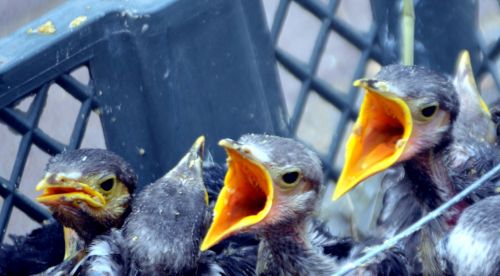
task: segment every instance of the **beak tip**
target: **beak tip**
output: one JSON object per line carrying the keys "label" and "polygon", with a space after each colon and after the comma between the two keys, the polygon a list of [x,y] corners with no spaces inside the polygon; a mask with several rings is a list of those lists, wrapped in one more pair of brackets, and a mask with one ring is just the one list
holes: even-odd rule
{"label": "beak tip", "polygon": [[462,50],[459,55],[460,58],[459,59],[465,62],[470,63],[470,56],[468,50]]}
{"label": "beak tip", "polygon": [[469,69],[471,69],[471,64],[470,55],[468,51],[466,50],[464,50],[460,52],[459,55],[455,70],[455,75],[462,74],[468,70]]}
{"label": "beak tip", "polygon": [[332,197],[332,201],[336,201],[344,195],[344,192],[340,192],[337,190],[335,190]]}
{"label": "beak tip", "polygon": [[353,182],[344,178],[344,175],[341,175],[338,180],[335,187],[332,197],[332,201],[337,201],[359,184],[361,182]]}
{"label": "beak tip", "polygon": [[204,156],[205,141],[205,137],[204,135],[200,135],[192,145],[190,150],[189,151],[190,159],[197,158],[203,158]]}
{"label": "beak tip", "polygon": [[43,180],[41,181],[36,185],[35,189],[37,192],[43,190],[45,188],[46,184],[47,183]]}
{"label": "beak tip", "polygon": [[218,142],[219,147],[220,146],[226,148],[232,147],[232,146],[234,143],[234,141],[230,139],[223,139]]}
{"label": "beak tip", "polygon": [[203,135],[199,136],[196,140],[195,144],[204,144],[205,142],[205,137],[206,136]]}
{"label": "beak tip", "polygon": [[206,240],[203,240],[203,241],[200,247],[200,251],[202,251],[202,252],[207,250],[211,247],[209,245],[208,247]]}

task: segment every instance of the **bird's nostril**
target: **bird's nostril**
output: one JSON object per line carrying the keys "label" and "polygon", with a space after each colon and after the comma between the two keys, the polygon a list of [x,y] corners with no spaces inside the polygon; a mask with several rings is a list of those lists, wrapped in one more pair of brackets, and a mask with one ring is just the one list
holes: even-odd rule
{"label": "bird's nostril", "polygon": [[369,86],[373,88],[377,87],[375,86],[377,82],[376,80],[367,80],[368,87]]}
{"label": "bird's nostril", "polygon": [[58,180],[55,175],[51,175],[48,179],[48,183],[53,184],[57,183],[58,181]]}

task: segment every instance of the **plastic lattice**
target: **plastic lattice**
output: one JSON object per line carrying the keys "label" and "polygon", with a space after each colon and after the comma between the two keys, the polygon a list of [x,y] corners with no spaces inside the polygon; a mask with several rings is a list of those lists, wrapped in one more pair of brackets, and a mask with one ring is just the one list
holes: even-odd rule
{"label": "plastic lattice", "polygon": [[[44,208],[36,203],[25,194],[20,186],[26,164],[31,157],[30,152],[34,146],[51,156],[66,149],[75,149],[80,147],[86,130],[88,120],[94,110],[98,108],[97,102],[93,98],[95,92],[88,74],[82,78],[82,82],[78,80],[70,73],[62,75],[34,90],[27,96],[17,99],[6,107],[0,110],[0,121],[8,126],[10,130],[21,137],[15,156],[15,160],[11,170],[6,177],[0,176],[0,194],[4,200],[0,214],[0,229],[4,229],[2,236],[4,235],[12,210],[15,206],[34,220],[38,222],[51,218],[50,213]],[[41,119],[46,115],[51,117],[46,119],[62,118],[64,123],[73,121],[72,127],[67,125],[60,128],[69,130],[69,141],[61,141],[61,137],[53,138],[60,135],[49,134],[42,126]],[[57,105],[62,93],[67,94],[73,102],[63,99],[62,104],[72,103],[72,107],[80,107],[75,112],[76,116],[66,119],[68,107],[63,108]],[[83,66],[78,69],[88,71],[87,67]],[[52,103],[48,104],[50,99],[54,99]],[[57,95],[49,95],[52,93],[60,93]],[[34,183],[30,183],[31,190]]]}
{"label": "plastic lattice", "polygon": [[[272,38],[274,43],[285,95],[293,99],[292,103],[287,102],[289,108],[291,129],[294,135],[317,151],[324,164],[326,177],[331,181],[335,181],[338,177],[343,159],[342,151],[352,124],[357,115],[362,95],[359,90],[351,85],[353,80],[376,73],[382,60],[378,38],[381,31],[375,20],[370,20],[369,6],[371,1],[359,1],[277,0],[272,3],[263,1],[269,13],[268,17]],[[477,30],[476,41],[481,53],[480,65],[475,67],[477,80],[481,80],[486,76],[493,81],[497,93],[492,99],[498,98],[500,89],[500,37],[488,43],[483,40],[481,30]],[[338,66],[327,76],[318,73],[322,65],[345,56],[352,58],[347,62],[353,65]],[[343,15],[342,5],[348,5],[348,3],[366,11],[357,13],[359,17],[348,23],[349,18]],[[349,45],[342,48],[342,53],[336,53],[334,57],[325,55],[331,43],[343,43]],[[308,125],[317,124],[309,135],[304,135],[300,128],[305,118]],[[287,24],[291,16],[302,16],[302,23]],[[289,34],[289,29],[293,29],[292,35],[302,37],[291,41],[283,42]],[[325,109],[335,110],[325,112],[326,116],[311,115]],[[311,109],[307,110],[309,101],[322,102],[318,104],[311,104]],[[330,81],[340,75],[344,80]],[[301,29],[301,24],[307,25],[308,29]],[[323,137],[316,140],[310,137]],[[316,116],[310,120],[308,116]],[[348,84],[338,84],[344,81]],[[284,79],[283,74],[289,78]]]}
{"label": "plastic lattice", "polygon": [[[0,242],[7,231],[21,236],[51,215],[45,208],[34,202],[36,182],[42,177],[43,168],[49,157],[65,149],[84,147],[105,147],[119,154],[131,164],[139,178],[138,190],[157,179],[175,164],[194,138],[203,133],[207,138],[207,146],[215,160],[222,162],[225,157],[224,151],[216,145],[219,138],[236,137],[248,132],[288,135],[286,113],[273,62],[273,50],[260,2],[225,0],[203,1],[124,1],[76,0],[66,2],[6,37],[0,38],[0,163]],[[41,28],[49,23],[52,27],[49,32]],[[74,24],[75,19],[84,19],[78,24]],[[78,77],[82,70],[87,73]]]}
{"label": "plastic lattice", "polygon": [[[271,33],[276,49],[276,57],[282,67],[301,82],[295,105],[290,111],[290,124],[294,135],[317,150],[325,166],[325,173],[328,178],[334,179],[338,177],[340,169],[339,162],[334,166],[335,160],[338,155],[349,128],[356,116],[359,108],[358,89],[350,85],[354,80],[364,76],[368,65],[377,63],[380,59],[379,50],[375,47],[378,28],[374,23],[368,23],[368,31],[358,30],[351,26],[337,15],[341,1],[329,1],[329,4],[320,1],[306,0],[293,1],[283,0],[277,5],[271,27]],[[287,46],[280,43],[280,37],[285,31],[287,16],[291,9],[301,9],[313,16],[319,21],[319,30],[313,39],[314,43],[306,61],[301,60],[289,50]],[[342,43],[348,46],[340,45],[354,53],[348,56],[352,56],[357,60],[351,61],[356,65],[351,67],[348,73],[342,72],[341,76],[347,76],[346,85],[337,85],[330,83],[328,78],[319,75],[318,70],[329,57],[323,56],[324,49],[333,43]],[[313,119],[322,122],[322,129],[328,129],[330,133],[320,133],[331,137],[325,145],[318,150],[318,144],[325,143],[321,141],[314,144],[314,140],[301,137],[301,122],[309,102],[319,97],[337,113],[331,116]],[[333,76],[339,72],[333,72]]]}

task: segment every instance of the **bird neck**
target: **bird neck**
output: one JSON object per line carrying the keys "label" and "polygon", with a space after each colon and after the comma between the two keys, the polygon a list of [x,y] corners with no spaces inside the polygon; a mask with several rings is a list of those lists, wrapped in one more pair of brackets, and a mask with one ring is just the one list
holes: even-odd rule
{"label": "bird neck", "polygon": [[[449,154],[449,147],[452,141],[450,137],[432,150],[421,153],[416,157],[406,162],[405,166],[405,172],[412,184],[412,189],[416,197],[423,205],[427,207],[428,211],[435,209],[455,195],[457,193],[457,189],[451,179],[446,162],[447,154]],[[464,207],[465,202],[462,202],[447,211],[443,217],[445,223],[449,226],[453,226]]]}
{"label": "bird neck", "polygon": [[261,242],[259,248],[257,270],[257,275],[309,275],[313,274],[316,275],[331,274],[335,268],[332,260],[322,254],[321,248],[314,248],[307,234],[307,220],[297,222],[279,225],[266,230],[265,232],[261,233]]}
{"label": "bird neck", "polygon": [[296,245],[305,249],[307,249],[306,226],[305,221],[301,220],[302,221],[298,221],[294,224],[287,222],[276,225],[271,226],[261,233],[262,238],[269,241],[269,245],[278,245],[274,248],[277,248],[283,245],[283,242],[292,242]]}
{"label": "bird neck", "polygon": [[406,174],[413,184],[414,191],[417,198],[430,208],[434,209],[453,196],[456,192],[451,182],[445,163],[445,156],[453,142],[453,138],[451,133],[453,133],[453,124],[450,122],[450,127],[442,136],[438,143],[432,147],[419,153],[413,158],[407,161],[404,166]]}
{"label": "bird neck", "polygon": [[413,190],[417,198],[425,205],[431,209],[435,209],[437,207],[449,198],[451,194],[449,182],[450,181],[442,161],[432,150],[421,154],[405,163],[405,173],[411,181]]}
{"label": "bird neck", "polygon": [[98,235],[104,234],[108,230],[113,227],[120,227],[123,223],[124,218],[127,216],[130,211],[128,207],[122,217],[107,220],[105,225],[95,218],[77,208],[73,208],[68,206],[64,206],[64,208],[60,207],[52,210],[53,212],[53,216],[65,226],[73,229],[78,235],[85,243],[87,245]]}

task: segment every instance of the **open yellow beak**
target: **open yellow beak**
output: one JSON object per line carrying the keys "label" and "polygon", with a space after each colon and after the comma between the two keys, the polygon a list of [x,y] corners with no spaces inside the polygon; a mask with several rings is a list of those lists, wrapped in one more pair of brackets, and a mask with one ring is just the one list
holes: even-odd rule
{"label": "open yellow beak", "polygon": [[361,107],[360,113],[356,122],[352,133],[349,138],[346,149],[345,164],[337,183],[333,198],[335,200],[339,198],[367,178],[392,166],[399,158],[404,151],[412,131],[413,126],[411,114],[409,107],[404,101],[389,91],[386,84],[382,81],[366,80],[362,79],[354,82],[354,85],[365,88],[366,94]]}
{"label": "open yellow beak", "polygon": [[221,191],[216,202],[214,210],[214,219],[201,245],[201,250],[203,251],[208,249],[230,235],[247,228],[260,222],[268,215],[272,205],[274,192],[272,179],[266,168],[251,154],[241,149],[240,145],[230,139],[219,141],[220,146],[224,147],[228,155],[228,171],[225,177],[224,186]]}
{"label": "open yellow beak", "polygon": [[66,179],[65,182],[55,183],[50,183],[46,177],[36,185],[36,190],[39,191],[43,190],[43,194],[39,196],[36,200],[41,203],[48,206],[55,206],[61,204],[72,204],[81,200],[91,207],[96,208],[103,208],[106,204],[106,200],[103,195],[92,188],[88,185],[83,183]]}

